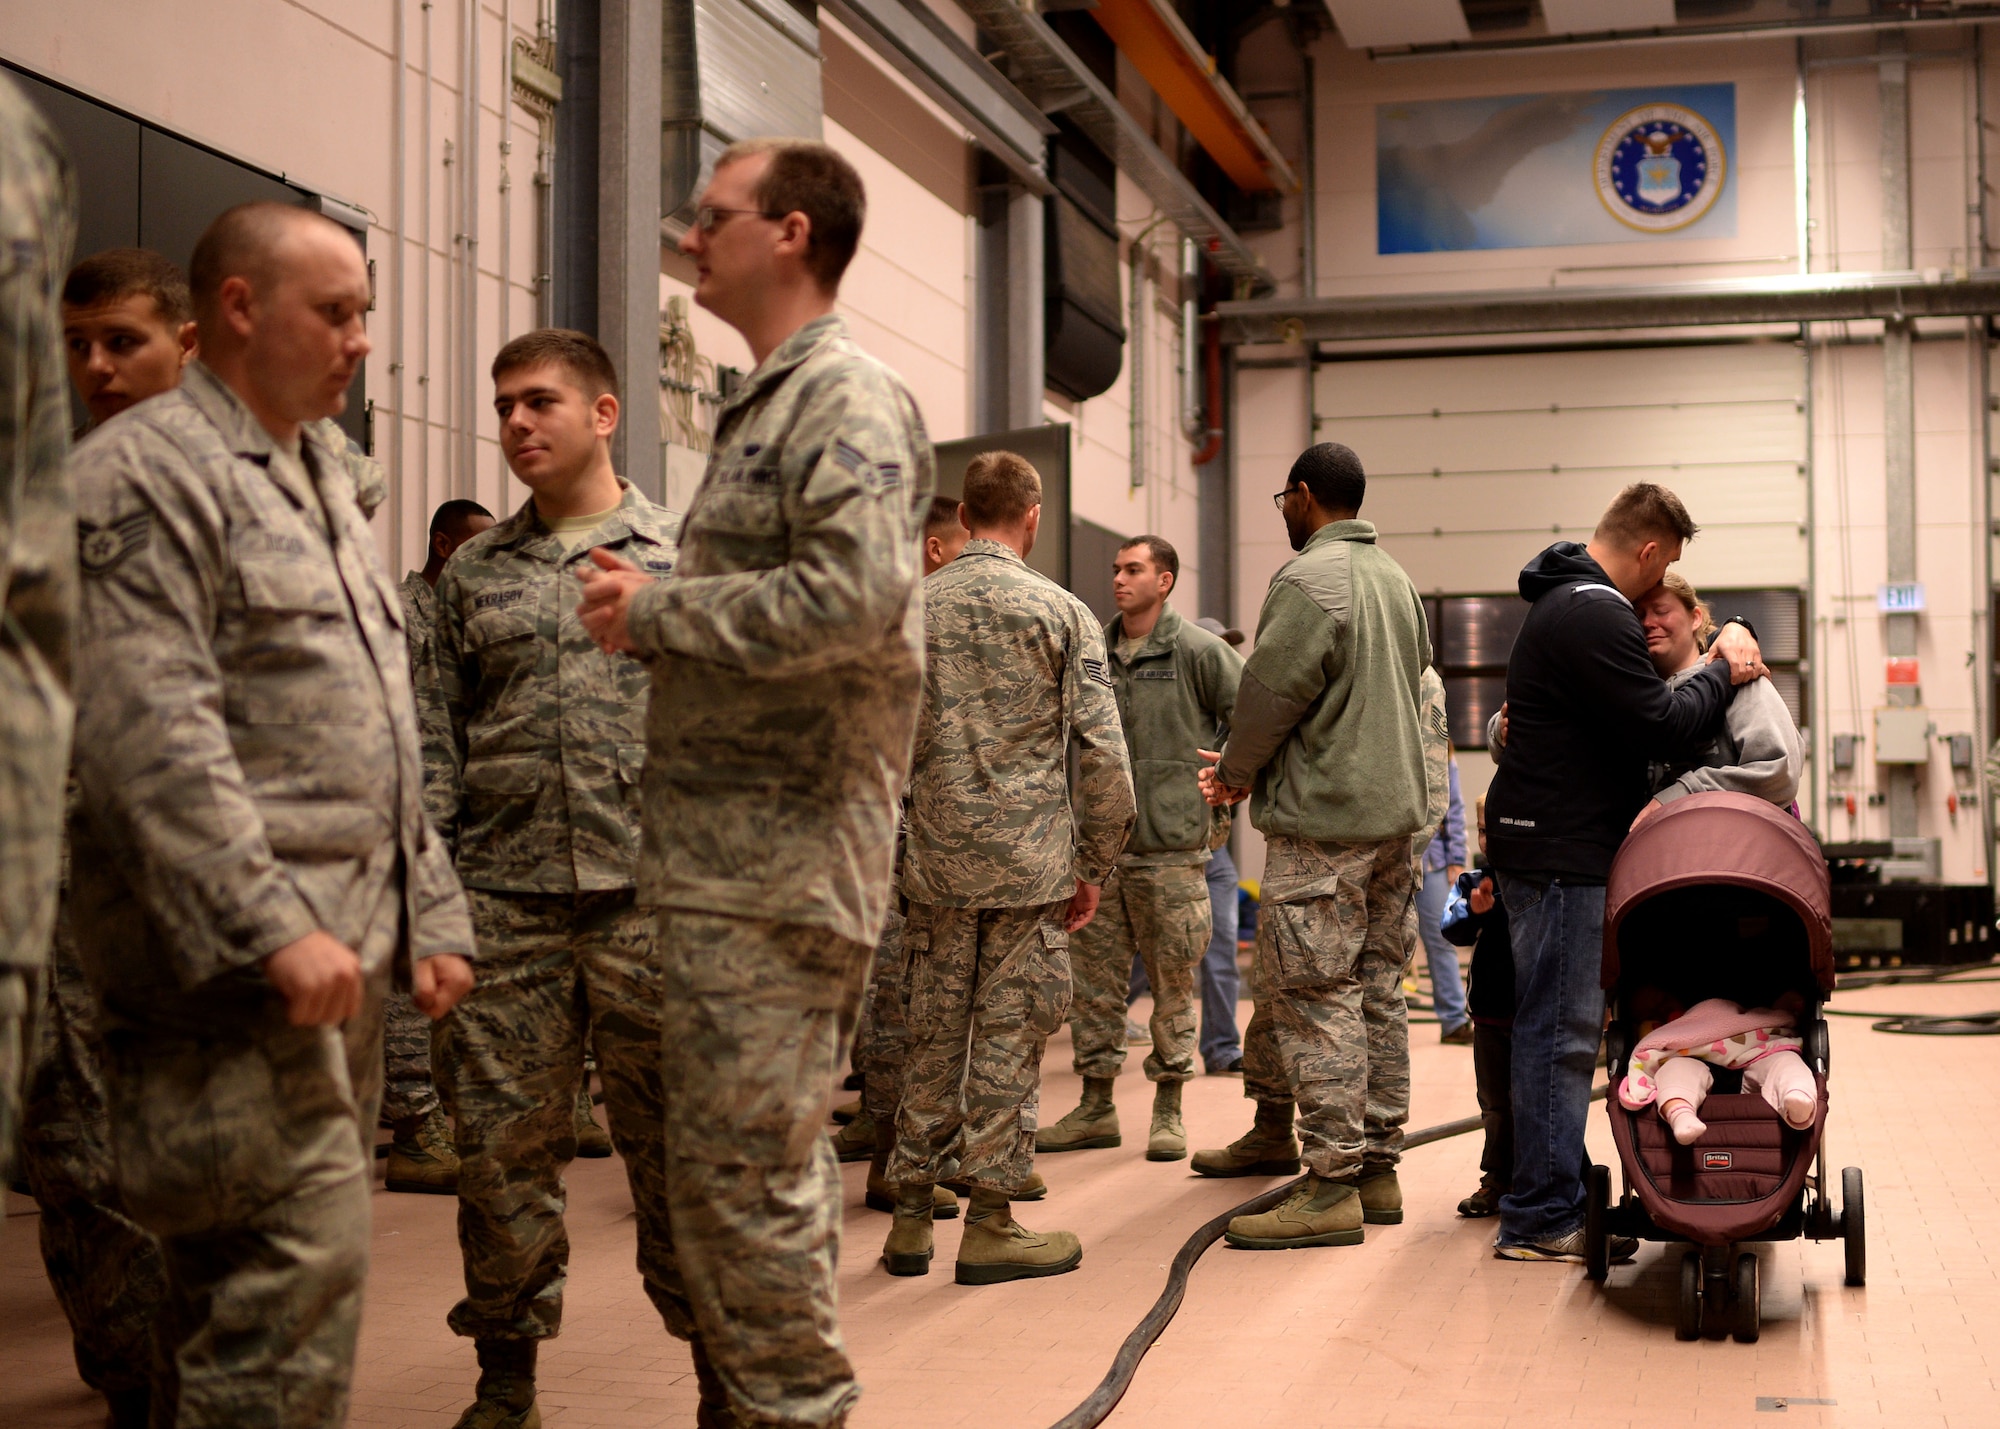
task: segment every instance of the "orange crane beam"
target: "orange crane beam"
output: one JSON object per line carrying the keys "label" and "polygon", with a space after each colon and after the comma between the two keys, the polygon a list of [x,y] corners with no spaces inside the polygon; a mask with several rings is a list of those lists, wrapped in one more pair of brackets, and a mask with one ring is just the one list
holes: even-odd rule
{"label": "orange crane beam", "polygon": [[1090,13],[1205,150],[1238,187],[1250,192],[1297,193],[1301,183],[1266,133],[1172,9],[1169,0],[1097,0]]}

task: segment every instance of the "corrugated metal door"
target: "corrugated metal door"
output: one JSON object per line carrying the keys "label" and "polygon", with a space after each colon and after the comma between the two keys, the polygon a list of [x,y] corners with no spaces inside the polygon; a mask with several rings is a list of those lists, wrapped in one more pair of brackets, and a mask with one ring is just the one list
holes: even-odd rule
{"label": "corrugated metal door", "polygon": [[1806,445],[1801,354],[1791,343],[1764,343],[1343,362],[1321,366],[1314,381],[1320,438],[1353,446],[1370,475],[1365,514],[1424,593],[1481,594],[1513,591],[1519,567],[1552,540],[1585,540],[1613,494],[1632,481],[1655,481],[1677,491],[1702,529],[1679,568],[1700,587],[1803,587],[1806,574]]}

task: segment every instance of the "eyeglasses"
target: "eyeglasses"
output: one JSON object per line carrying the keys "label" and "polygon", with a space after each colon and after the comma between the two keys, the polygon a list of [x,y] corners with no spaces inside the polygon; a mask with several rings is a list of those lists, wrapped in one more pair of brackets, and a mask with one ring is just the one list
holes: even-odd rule
{"label": "eyeglasses", "polygon": [[1292,492],[1300,489],[1298,485],[1293,485],[1278,493],[1274,493],[1272,497],[1275,507],[1281,510],[1286,500]]}
{"label": "eyeglasses", "polygon": [[768,213],[758,210],[735,208],[721,208],[710,206],[702,206],[695,211],[694,227],[706,234],[713,234],[719,226],[718,220],[724,216],[735,215],[748,215],[773,220],[783,216]]}

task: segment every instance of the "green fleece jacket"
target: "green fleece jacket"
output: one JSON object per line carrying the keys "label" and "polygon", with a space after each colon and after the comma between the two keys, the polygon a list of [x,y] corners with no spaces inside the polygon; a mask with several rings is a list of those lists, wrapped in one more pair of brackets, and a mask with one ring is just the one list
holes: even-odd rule
{"label": "green fleece jacket", "polygon": [[1119,861],[1123,865],[1207,863],[1214,822],[1199,789],[1197,775],[1206,765],[1197,751],[1216,748],[1230,722],[1243,661],[1226,642],[1182,618],[1168,605],[1143,643],[1128,660],[1115,653],[1124,636],[1122,614],[1105,626],[1116,698],[1129,753],[1138,810],[1136,825]]}
{"label": "green fleece jacket", "polygon": [[1324,526],[1273,577],[1259,620],[1255,647],[1245,666],[1218,777],[1228,785],[1253,788],[1252,823],[1266,835],[1341,842],[1372,842],[1413,835],[1424,827],[1427,793],[1419,708],[1421,675],[1432,659],[1421,599],[1402,567],[1377,547],[1375,527],[1362,520],[1343,520]]}

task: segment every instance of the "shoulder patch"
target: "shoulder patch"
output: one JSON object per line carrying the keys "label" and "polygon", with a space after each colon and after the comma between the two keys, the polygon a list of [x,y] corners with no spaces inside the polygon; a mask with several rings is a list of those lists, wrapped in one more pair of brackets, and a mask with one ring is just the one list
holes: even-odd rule
{"label": "shoulder patch", "polygon": [[107,574],[125,561],[128,557],[148,544],[152,522],[151,510],[142,509],[105,525],[78,518],[79,565],[85,573],[95,576]]}
{"label": "shoulder patch", "polygon": [[1105,662],[1089,657],[1083,657],[1082,664],[1087,677],[1108,689],[1113,687],[1113,682],[1108,672]]}
{"label": "shoulder patch", "polygon": [[863,477],[871,493],[878,495],[898,488],[902,485],[901,464],[895,460],[868,464]]}
{"label": "shoulder patch", "polygon": [[836,441],[833,453],[834,463],[852,474],[859,472],[866,463],[866,459],[861,451],[841,438]]}

